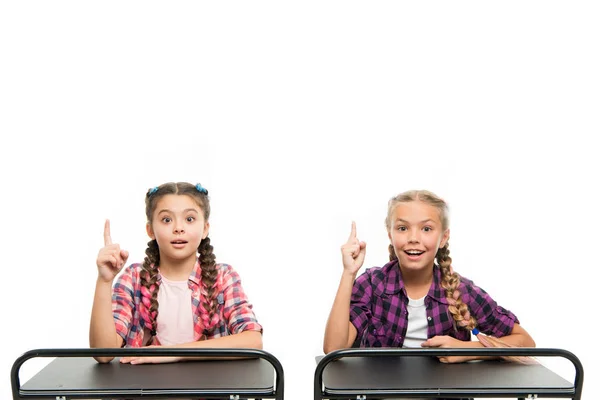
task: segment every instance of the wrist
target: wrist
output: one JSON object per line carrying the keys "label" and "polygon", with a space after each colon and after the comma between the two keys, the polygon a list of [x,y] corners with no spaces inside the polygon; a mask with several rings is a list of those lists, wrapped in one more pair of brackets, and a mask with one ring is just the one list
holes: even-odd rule
{"label": "wrist", "polygon": [[342,280],[351,280],[352,284],[356,278],[357,274],[358,271],[354,271],[354,272],[344,269],[342,273]]}
{"label": "wrist", "polygon": [[104,279],[101,275],[98,275],[96,283],[96,287],[101,289],[104,288],[108,288],[112,290],[112,279],[108,281]]}

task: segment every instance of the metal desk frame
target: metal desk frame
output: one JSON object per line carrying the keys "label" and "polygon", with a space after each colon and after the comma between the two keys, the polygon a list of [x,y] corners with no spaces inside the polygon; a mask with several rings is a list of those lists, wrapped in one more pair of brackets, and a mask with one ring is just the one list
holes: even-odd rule
{"label": "metal desk frame", "polygon": [[[111,349],[107,348],[85,349],[44,349],[30,350],[15,360],[11,372],[11,382],[13,399],[53,399],[60,400],[89,398],[100,399],[169,398],[239,399],[243,398],[284,400],[284,375],[282,366],[278,359],[268,352],[260,350],[231,348],[227,349],[171,349],[170,348],[129,348]],[[132,387],[128,384],[118,388],[94,387],[85,388],[61,387],[60,382],[50,388],[24,388],[20,381],[19,370],[27,360],[38,357],[57,358],[26,382],[25,386],[43,373],[47,376],[60,376],[60,371],[52,371],[53,363],[58,362],[76,363],[70,366],[77,368],[77,363],[81,364],[82,358],[101,357],[147,356],[161,356],[208,357],[212,360],[202,361],[190,361],[166,364],[144,364],[154,370],[151,378],[161,383],[162,388],[142,387]],[[180,378],[186,381],[187,389],[165,388],[168,382],[161,381],[161,370],[165,371],[166,366],[177,364],[193,364],[194,373],[204,369],[208,372],[213,367],[212,374],[222,378],[217,389],[195,388],[194,376]],[[260,385],[249,377],[244,383],[240,376],[226,376],[227,368],[233,366],[242,371],[246,368],[245,361],[253,371],[250,375],[257,375],[257,366],[261,366],[260,371],[265,370],[265,364],[273,367],[273,375],[260,372]],[[127,364],[120,365],[97,364],[92,369],[90,380],[94,381],[96,369],[100,373],[105,365],[120,374],[134,369],[121,367]],[[231,357],[246,358],[241,360],[224,360]],[[215,373],[214,368],[221,368],[224,374]],[[228,380],[232,382],[231,388],[227,388]],[[144,367],[144,365],[137,365],[132,367]],[[110,362],[118,363],[117,359]]]}
{"label": "metal desk frame", "polygon": [[[411,397],[436,398],[499,397],[529,399],[548,397],[580,400],[583,387],[583,367],[579,359],[567,350],[538,348],[482,348],[456,349],[362,348],[337,350],[323,356],[317,365],[314,377],[314,399],[355,399],[362,400],[371,399]],[[526,365],[496,360],[471,362],[459,364],[443,364],[434,358],[438,356],[509,356],[560,357],[568,359],[575,368],[574,382],[571,384],[542,365]],[[402,370],[411,372],[410,363],[421,368],[434,367],[430,371],[436,370],[440,376],[431,376],[421,379],[422,375],[418,375],[420,387],[414,384],[415,376],[402,380],[402,374],[396,374]],[[551,385],[533,382],[523,383],[522,367],[532,367],[532,375],[544,376],[544,380],[551,381]],[[483,378],[494,380],[500,383],[494,387],[481,387],[481,381],[470,381],[477,378],[472,375],[467,379],[462,373],[461,365]],[[462,384],[456,384],[448,376],[453,374],[462,377]],[[326,370],[328,366],[332,368],[329,372],[330,382],[327,381]],[[420,359],[409,360],[404,357],[417,357]],[[387,376],[386,371],[395,371]],[[395,359],[383,359],[388,357],[395,357]],[[331,380],[336,380],[335,387]]]}

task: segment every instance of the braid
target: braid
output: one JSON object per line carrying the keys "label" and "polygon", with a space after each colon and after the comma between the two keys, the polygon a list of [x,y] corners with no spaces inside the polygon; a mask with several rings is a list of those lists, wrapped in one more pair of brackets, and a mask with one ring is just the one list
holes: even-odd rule
{"label": "braid", "polygon": [[389,253],[389,260],[392,261],[397,260],[397,255],[395,253],[394,248],[392,244],[391,243],[388,247]]}
{"label": "braid", "polygon": [[145,252],[146,256],[144,260],[141,276],[141,286],[142,302],[140,305],[140,313],[145,327],[150,330],[152,337],[156,336],[158,308],[158,302],[157,298],[158,292],[158,285],[156,284],[158,276],[158,267],[160,258],[158,245],[156,240],[152,240],[148,242],[148,246]]}
{"label": "braid", "polygon": [[449,310],[457,324],[465,329],[472,330],[476,325],[476,321],[470,314],[468,307],[461,301],[461,294],[459,290],[460,278],[458,274],[454,272],[451,265],[452,260],[449,254],[449,245],[447,242],[444,247],[438,249],[436,256],[437,261],[441,269],[442,275],[442,286],[446,292],[446,297],[449,304]]}
{"label": "braid", "polygon": [[210,238],[207,237],[200,242],[198,249],[201,272],[201,288],[200,292],[201,296],[199,307],[201,312],[200,314],[204,327],[204,334],[206,335],[215,328],[219,319],[216,311],[217,307],[216,298],[218,294],[218,281],[217,279],[218,273],[216,269],[215,258],[213,251],[213,247],[210,243]]}

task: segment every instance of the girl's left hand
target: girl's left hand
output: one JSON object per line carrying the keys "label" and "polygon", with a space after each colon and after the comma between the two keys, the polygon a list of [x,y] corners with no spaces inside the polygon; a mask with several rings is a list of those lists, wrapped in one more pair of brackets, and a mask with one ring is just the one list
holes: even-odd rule
{"label": "girl's left hand", "polygon": [[[421,344],[421,347],[432,348],[468,348],[471,342],[467,342],[459,340],[450,336],[435,336],[427,340]],[[459,363],[469,361],[473,357],[465,356],[438,356],[439,360],[444,363]]]}
{"label": "girl's left hand", "polygon": [[[148,357],[134,356],[127,357],[122,357],[120,360],[121,363],[138,364],[149,364],[168,363],[179,362],[181,359],[181,357],[175,357],[153,356]],[[145,346],[148,348],[157,348],[162,346],[150,345],[152,346]]]}

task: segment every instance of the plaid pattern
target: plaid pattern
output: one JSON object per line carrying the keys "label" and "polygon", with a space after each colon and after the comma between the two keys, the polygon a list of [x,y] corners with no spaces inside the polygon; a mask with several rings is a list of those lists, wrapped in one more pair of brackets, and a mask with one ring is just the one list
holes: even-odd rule
{"label": "plaid pattern", "polygon": [[[219,322],[208,339],[239,333],[247,330],[262,331],[262,327],[257,321],[254,313],[241,284],[240,276],[229,264],[217,264],[216,268],[218,272],[218,286],[221,290],[217,297]],[[142,264],[132,264],[120,275],[114,285],[112,298],[113,308],[113,316],[118,334],[123,338],[126,347],[143,347],[144,330],[138,308],[141,301],[141,278]],[[191,302],[194,326],[194,340],[200,340],[203,334],[203,324],[199,314],[201,271],[200,264],[197,262],[188,280],[188,285],[192,293]],[[161,279],[160,273],[156,284],[160,285]]]}
{"label": "plaid pattern", "polygon": [[[381,267],[369,268],[355,280],[352,292],[350,308],[350,320],[357,329],[357,339],[352,347],[402,347],[408,324],[408,298],[405,289],[397,259]],[[474,285],[472,281],[461,276],[459,288],[462,300],[468,307],[472,316],[476,319],[479,331],[498,337],[510,334],[515,323],[520,323],[514,314],[498,305],[484,290]],[[441,269],[434,265],[433,283],[425,298],[425,302],[428,325],[428,338],[440,335],[448,335],[463,341],[470,341],[471,333],[463,328],[457,328],[449,311],[444,289],[441,286]]]}

